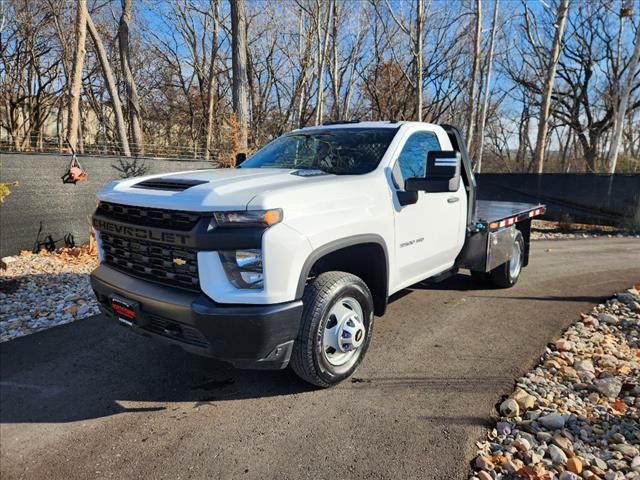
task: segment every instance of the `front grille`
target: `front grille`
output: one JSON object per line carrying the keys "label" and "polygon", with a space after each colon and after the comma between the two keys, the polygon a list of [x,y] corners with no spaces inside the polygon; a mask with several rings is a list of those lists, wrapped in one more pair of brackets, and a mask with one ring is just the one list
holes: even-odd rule
{"label": "front grille", "polygon": [[195,291],[199,291],[199,283],[197,259],[197,253],[194,249],[177,248],[172,246],[140,240],[136,240],[113,235],[105,232],[100,232],[100,238],[104,254],[104,262],[118,270],[133,276],[172,286]]}
{"label": "front grille", "polygon": [[173,321],[157,315],[149,314],[150,322],[146,325],[143,328],[153,333],[185,343],[202,348],[208,348],[209,344],[205,337],[196,329],[190,326]]}
{"label": "front grille", "polygon": [[117,220],[141,226],[146,226],[185,231],[192,229],[200,218],[200,214],[196,213],[152,208],[131,206],[106,202],[100,202],[98,207],[96,213],[110,219]]}

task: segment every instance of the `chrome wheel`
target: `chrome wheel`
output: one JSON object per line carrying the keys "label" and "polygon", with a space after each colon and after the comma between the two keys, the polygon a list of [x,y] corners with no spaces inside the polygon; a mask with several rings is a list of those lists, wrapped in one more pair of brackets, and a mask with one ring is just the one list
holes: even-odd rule
{"label": "chrome wheel", "polygon": [[521,242],[515,241],[513,247],[512,254],[509,263],[509,273],[511,278],[514,279],[518,277],[520,273],[522,266],[522,251],[520,243]]}
{"label": "chrome wheel", "polygon": [[345,297],[337,301],[331,308],[325,321],[322,346],[323,352],[327,362],[336,367],[344,367],[349,368],[358,358],[366,336],[365,326],[363,322],[363,309],[359,302],[351,297]]}

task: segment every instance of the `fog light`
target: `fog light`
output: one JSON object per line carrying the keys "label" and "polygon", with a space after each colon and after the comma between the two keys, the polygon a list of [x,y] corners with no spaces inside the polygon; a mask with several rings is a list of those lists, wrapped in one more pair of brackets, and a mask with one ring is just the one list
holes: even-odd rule
{"label": "fog light", "polygon": [[223,267],[228,279],[236,288],[245,289],[262,289],[264,286],[264,278],[262,256],[261,250],[257,249],[249,249],[247,250],[225,251],[219,252]]}

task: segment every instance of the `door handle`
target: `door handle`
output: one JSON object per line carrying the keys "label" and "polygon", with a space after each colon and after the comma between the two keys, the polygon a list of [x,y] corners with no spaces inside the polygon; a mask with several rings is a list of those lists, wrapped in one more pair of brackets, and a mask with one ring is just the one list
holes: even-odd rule
{"label": "door handle", "polygon": [[449,197],[447,200],[448,203],[455,203],[459,201],[459,197]]}

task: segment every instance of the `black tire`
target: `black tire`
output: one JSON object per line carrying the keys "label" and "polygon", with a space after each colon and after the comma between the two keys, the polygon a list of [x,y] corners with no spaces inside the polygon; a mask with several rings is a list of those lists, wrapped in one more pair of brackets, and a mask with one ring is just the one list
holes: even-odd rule
{"label": "black tire", "polygon": [[[493,285],[499,288],[510,288],[516,284],[522,271],[522,264],[524,257],[524,240],[520,231],[517,230],[513,242],[518,244],[520,249],[520,254],[517,259],[512,258],[504,264],[497,267],[490,272],[490,280]],[[512,265],[514,261],[519,263],[519,268],[516,269],[518,273],[513,274]]]}
{"label": "black tire", "polygon": [[[297,375],[307,382],[320,387],[328,387],[338,383],[352,375],[364,357],[369,345],[373,326],[373,298],[369,289],[363,280],[356,276],[345,272],[334,271],[321,274],[306,286],[303,297],[303,311],[300,329],[294,345],[290,365]],[[359,304],[362,310],[362,323],[365,329],[363,342],[356,350],[357,356],[353,360],[353,364],[349,364],[342,368],[335,367],[327,360],[323,347],[323,341],[324,331],[328,321],[327,317],[333,306],[345,298],[355,299]]]}

